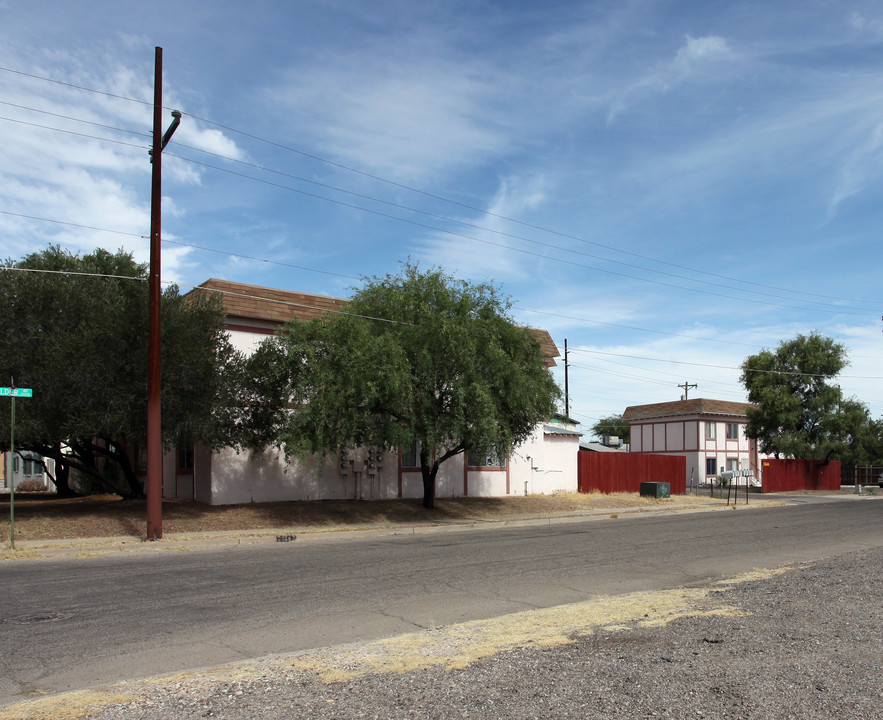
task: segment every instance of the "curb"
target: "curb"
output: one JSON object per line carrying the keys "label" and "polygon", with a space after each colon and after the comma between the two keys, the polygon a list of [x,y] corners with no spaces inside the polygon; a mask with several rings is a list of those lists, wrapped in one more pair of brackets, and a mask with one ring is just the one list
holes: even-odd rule
{"label": "curb", "polygon": [[[166,551],[191,551],[243,546],[265,545],[293,541],[332,541],[352,538],[354,533],[364,537],[371,535],[410,535],[467,531],[492,527],[511,528],[575,523],[589,520],[624,519],[662,513],[686,513],[719,511],[732,508],[723,501],[714,504],[692,505],[688,503],[657,508],[649,507],[609,509],[544,515],[439,521],[423,524],[406,523],[377,525],[285,528],[197,533],[169,533],[161,541],[149,541],[133,536],[123,536],[77,540],[39,540],[18,542],[14,550],[9,547],[8,541],[0,545],[0,560],[46,559],[68,557],[93,557]],[[784,506],[789,503],[778,500],[756,500],[754,507]]]}

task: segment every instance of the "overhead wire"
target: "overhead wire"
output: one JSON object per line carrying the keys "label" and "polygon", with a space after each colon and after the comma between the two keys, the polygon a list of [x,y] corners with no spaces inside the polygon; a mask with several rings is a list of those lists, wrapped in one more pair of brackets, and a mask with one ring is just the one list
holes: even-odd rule
{"label": "overhead wire", "polygon": [[100,137],[65,129],[48,126],[36,123],[29,122],[18,119],[0,116],[0,120],[11,122],[31,127],[53,131],[74,136],[136,148],[143,149],[148,149],[148,146],[131,143],[115,139]]}
{"label": "overhead wire", "polygon": [[559,231],[530,223],[454,200],[448,197],[429,192],[404,184],[276,142],[196,115],[189,115],[194,119],[295,154],[405,190],[488,216],[547,233],[555,235],[652,262],[713,277],[731,282],[736,282],[757,287],[770,288],[795,294],[841,301],[871,304],[878,304],[874,301],[832,296],[785,288],[779,288],[766,284],[718,274],[711,274],[706,271],[688,266],[663,260]]}
{"label": "overhead wire", "polygon": [[0,214],[32,220],[96,231],[116,234],[144,239],[150,236],[135,233],[110,229],[64,221],[57,220],[2,210],[0,210]]}
{"label": "overhead wire", "polygon": [[[598,325],[700,341],[755,348],[752,344],[664,331],[596,320],[582,317],[527,308],[516,304],[515,307],[523,311],[558,318],[590,323]],[[220,254],[231,257],[269,264],[359,281],[360,277],[302,266],[271,259],[226,251],[167,238],[163,238],[163,243]],[[0,210],[0,214],[84,229],[146,239],[147,235],[63,221]]]}
{"label": "overhead wire", "polygon": [[[673,387],[672,380],[651,378],[644,375],[637,375],[594,365],[586,365],[570,362],[569,366],[598,371],[603,373],[636,380]],[[604,362],[658,375],[664,375],[674,378],[682,379],[682,375],[658,370],[648,369],[625,363],[621,363],[603,358],[598,358],[599,362]],[[705,378],[693,377],[696,382],[701,382],[703,387],[720,388],[717,392],[733,392],[731,388],[733,383],[722,382],[718,380],[710,380]]]}
{"label": "overhead wire", "polygon": [[142,135],[151,138],[151,133],[116,127],[83,119],[26,106],[21,105],[4,101],[0,101],[0,105],[4,105],[57,118],[79,123],[116,131],[123,132],[134,135]]}
{"label": "overhead wire", "polygon": [[[582,349],[569,349],[570,352],[605,355],[684,365],[742,371],[742,367],[736,367],[695,362],[674,360],[667,358],[657,358],[619,353]],[[750,369],[751,372],[809,377],[816,377],[825,378],[831,376],[824,374],[817,374],[792,371]],[[883,376],[867,376],[837,375],[837,377],[848,379],[879,380],[883,380]]]}
{"label": "overhead wire", "polygon": [[[295,153],[351,171],[391,185],[456,205],[493,217],[495,217],[538,230],[554,234],[614,251],[619,252],[653,262],[656,262],[692,272],[703,272],[687,266],[684,266],[635,253],[588,240],[564,233],[559,232],[494,213],[462,203],[452,200],[443,196],[425,192],[415,188],[388,180],[379,176],[373,175],[323,158],[271,141],[249,133],[245,133],[234,128],[228,127],[207,119],[192,115],[188,115],[195,119],[224,129],[280,148]],[[594,257],[605,262],[610,262],[625,265],[629,267],[634,267],[641,270],[669,275],[691,282],[701,282],[694,279],[668,273],[662,273],[651,268],[646,268],[639,266],[635,266],[609,259],[577,252],[567,248],[561,248],[553,245],[506,233],[499,232],[489,228],[485,228],[481,226],[427,212],[395,203],[393,203],[369,196],[356,193],[321,183],[312,183],[317,184],[335,191],[357,196],[373,201],[395,206],[413,212],[420,213],[446,221],[456,223],[490,232],[497,232],[502,235],[566,252],[572,252],[590,257]],[[642,278],[577,263],[571,263],[563,259],[546,256],[505,245],[473,237],[459,233],[455,233],[439,228],[434,227],[389,215],[346,203],[342,203],[333,199],[315,195],[310,193],[304,193],[310,196],[319,198],[326,201],[333,202],[364,211],[373,213],[396,220],[413,224],[432,230],[445,233],[464,238],[528,254],[559,262],[570,264],[598,271],[621,276],[645,282],[655,282],[646,278]],[[41,77],[4,68],[0,68],[2,70],[59,84],[64,85],[81,90],[98,93],[106,96],[140,103],[146,105],[151,105],[149,102],[105,92],[94,89]],[[141,146],[110,139],[87,135],[57,128],[53,128],[33,123],[27,123],[22,121],[9,118],[1,118],[15,122],[21,122],[24,124],[42,128],[103,141],[126,145],[133,147],[141,147]],[[11,103],[2,103],[4,104],[50,115],[78,122],[85,122],[89,124],[123,132],[133,132],[124,129],[107,126],[58,114],[15,105]],[[791,292],[812,297],[819,297],[844,301],[865,303],[870,301],[849,299],[803,292],[801,291],[793,291],[789,289],[781,289],[785,292]],[[723,296],[718,293],[712,293],[692,288],[685,288],[665,283],[657,283],[657,284],[678,289],[725,297],[728,299],[734,299],[732,295]],[[661,333],[681,337],[687,337],[698,340],[744,345],[748,347],[754,347],[747,344],[727,342],[712,338],[702,338],[673,333]],[[746,298],[736,298],[759,304],[770,305],[800,310],[806,310],[810,308],[796,306],[784,305],[777,303],[768,303],[761,301],[752,301]],[[263,171],[276,173],[297,179],[304,182],[313,182],[306,179],[284,173],[256,165],[251,166]],[[840,313],[859,315],[865,313],[852,312],[841,309],[835,310],[823,309],[827,312]],[[735,278],[726,278],[726,276],[716,276],[726,279],[747,284],[761,285],[758,283],[753,283]],[[622,326],[628,329],[651,332],[663,332],[644,328],[635,328],[627,326]],[[197,249],[214,252],[224,252],[208,248],[192,245],[188,245]],[[266,259],[246,256],[240,256],[252,260],[266,262],[275,262]],[[320,272],[327,272],[292,265],[292,267],[309,271]],[[236,173],[232,173],[260,182],[267,182],[258,178],[254,178]],[[229,170],[205,164],[208,167],[226,172],[230,172]],[[201,164],[196,161],[180,156],[176,156],[186,161]],[[89,226],[77,226],[86,228],[100,230],[110,232],[118,232],[97,228],[89,228]],[[292,191],[303,193],[304,192],[297,189],[280,186]],[[599,321],[589,321],[614,326],[619,326],[612,323],[603,323]],[[223,158],[229,161],[236,162],[242,162],[232,158]],[[207,152],[197,148],[188,148],[201,152]],[[524,307],[527,312],[543,312],[541,311],[533,311]],[[176,243],[187,247],[188,243]],[[69,223],[60,223],[75,226],[77,224]],[[220,157],[224,157],[213,153],[208,153]],[[6,213],[4,214],[18,215],[14,213]],[[339,275],[336,273],[328,273],[326,274]],[[352,276],[340,275],[343,277],[350,277]],[[22,217],[31,217],[29,216],[19,215]],[[134,232],[129,234],[135,236]],[[139,237],[145,237],[141,235],[136,235]],[[227,254],[234,255],[232,252]]]}
{"label": "overhead wire", "polygon": [[[192,290],[221,294],[266,302],[302,309],[315,310],[323,313],[345,315],[352,317],[398,325],[412,326],[416,324],[391,319],[315,306],[257,295],[182,283],[174,281],[162,281],[162,285],[188,288]],[[54,270],[38,268],[27,268],[11,265],[0,265],[0,271],[12,271],[73,276],[121,279],[146,282],[148,277],[127,276],[66,270]]]}
{"label": "overhead wire", "polygon": [[[732,282],[799,295],[839,301],[876,305],[876,301],[835,296],[777,287],[763,283],[712,273],[685,265],[674,263],[584,238],[513,218],[401,183],[271,140],[191,113],[185,113],[190,117],[201,122],[282,150],[289,152],[401,189],[492,217],[533,229],[659,264]],[[151,102],[95,89],[1,66],[0,71],[7,72],[113,98],[150,106]],[[662,272],[647,268],[620,263],[650,272]],[[703,280],[674,276],[693,282],[708,282]],[[608,258],[601,258],[606,262],[619,263]],[[570,252],[577,252],[568,249],[558,248]]]}
{"label": "overhead wire", "polygon": [[[175,146],[208,155],[222,160],[326,189],[336,192],[440,220],[507,238],[521,241],[542,247],[593,259],[621,266],[687,281],[718,287],[719,284],[708,280],[692,278],[687,276],[625,262],[533,239],[459,219],[428,211],[354,191],[250,162],[180,143]],[[789,297],[767,292],[755,291],[756,295],[786,300],[795,300]],[[198,161],[166,151],[166,155],[194,163]],[[819,301],[802,301],[817,305],[827,305]],[[224,170],[215,166],[205,165],[213,169]],[[249,179],[260,180],[251,176],[242,176]],[[640,280],[645,279],[633,276],[625,276]],[[442,229],[436,227],[436,231],[447,232]],[[296,190],[287,186],[280,186],[287,189]],[[332,202],[337,202],[329,198],[322,198]],[[358,209],[364,209],[359,206],[354,206]]]}
{"label": "overhead wire", "polygon": [[174,157],[201,166],[316,199],[372,214],[381,217],[452,236],[516,252],[549,261],[592,270],[603,273],[679,290],[748,303],[803,311],[810,310],[841,315],[871,316],[871,313],[838,309],[812,308],[776,303],[693,288],[684,287],[673,284],[589,265],[547,255],[442,228],[339,200],[225,168],[188,158],[166,151],[164,155]]}
{"label": "overhead wire", "polygon": [[65,270],[54,270],[38,268],[27,268],[0,264],[0,271],[11,271],[35,273],[46,274],[92,277],[129,280],[146,282],[148,278],[144,277],[95,273]]}

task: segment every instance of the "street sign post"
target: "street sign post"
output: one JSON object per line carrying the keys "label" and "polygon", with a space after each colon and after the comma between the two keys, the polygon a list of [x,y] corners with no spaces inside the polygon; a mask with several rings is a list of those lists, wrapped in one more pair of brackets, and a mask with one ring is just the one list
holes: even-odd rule
{"label": "street sign post", "polygon": [[11,404],[10,442],[9,465],[8,473],[10,496],[10,541],[12,549],[14,549],[14,459],[15,455],[14,444],[15,402],[15,397],[33,397],[33,390],[29,388],[18,388],[14,387],[0,387],[0,397],[10,397]]}

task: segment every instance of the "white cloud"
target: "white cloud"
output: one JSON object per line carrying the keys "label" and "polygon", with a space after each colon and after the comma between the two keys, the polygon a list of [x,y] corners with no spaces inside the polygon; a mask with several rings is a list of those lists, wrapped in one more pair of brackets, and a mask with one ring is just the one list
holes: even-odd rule
{"label": "white cloud", "polygon": [[881,161],[883,161],[883,122],[875,125],[868,133],[865,141],[846,155],[839,173],[839,178],[828,202],[829,217],[835,215],[841,204],[849,198],[862,192],[866,185],[881,176]]}
{"label": "white cloud", "polygon": [[507,119],[491,111],[501,93],[499,72],[489,66],[464,65],[445,57],[416,55],[405,57],[386,48],[358,49],[349,54],[318,58],[308,67],[301,66],[289,73],[285,82],[264,91],[264,99],[285,126],[296,126],[298,134],[321,147],[323,153],[369,171],[409,181],[423,180],[481,162],[482,158],[504,152],[512,143]]}
{"label": "white cloud", "polygon": [[174,137],[174,142],[191,146],[212,154],[231,159],[238,160],[245,160],[245,153],[232,139],[219,130],[212,128],[202,128],[197,120],[184,115],[181,124]]}
{"label": "white cloud", "polygon": [[629,105],[639,102],[642,97],[667,92],[673,87],[704,71],[714,69],[719,62],[733,58],[733,54],[726,40],[718,36],[708,36],[697,38],[687,36],[684,45],[679,48],[673,59],[651,67],[643,76],[632,82],[616,96],[608,113],[608,123],[612,123]]}
{"label": "white cloud", "polygon": [[[59,81],[54,83],[16,73],[0,72],[0,111],[4,140],[0,147],[0,210],[32,217],[28,220],[4,215],[5,249],[14,259],[52,244],[62,244],[73,251],[87,253],[98,247],[113,249],[125,247],[140,261],[147,261],[151,172],[148,151],[151,141],[152,111],[149,105],[120,98],[152,98],[152,78],[131,67],[108,46],[97,50],[98,58],[59,50],[36,55],[30,68],[20,57],[13,65],[25,72]],[[173,190],[163,197],[163,208],[168,217],[182,217],[183,209],[174,201],[176,184],[198,185],[202,176],[198,168],[170,157],[164,164],[164,188]],[[202,149],[238,159],[244,155],[234,142],[217,129],[199,127],[191,120],[188,127],[186,122],[175,139],[183,138]],[[191,252],[177,248],[163,248],[169,270],[182,266]],[[87,92],[58,82],[99,89],[117,97]]]}
{"label": "white cloud", "polygon": [[673,65],[680,68],[682,72],[686,73],[696,68],[699,63],[703,61],[718,59],[729,56],[731,52],[726,40],[718,36],[709,36],[698,38],[687,36],[685,45],[680,48],[676,54]]}
{"label": "white cloud", "polygon": [[[543,177],[524,178],[512,176],[501,180],[496,194],[484,215],[461,219],[469,225],[449,224],[450,233],[435,233],[417,243],[420,257],[430,264],[436,264],[455,269],[461,275],[475,279],[493,279],[499,283],[536,274],[547,249],[517,239],[527,234],[524,228],[509,222],[503,218],[519,217],[543,204],[546,197],[546,183]],[[525,253],[505,251],[512,247],[523,249]]]}

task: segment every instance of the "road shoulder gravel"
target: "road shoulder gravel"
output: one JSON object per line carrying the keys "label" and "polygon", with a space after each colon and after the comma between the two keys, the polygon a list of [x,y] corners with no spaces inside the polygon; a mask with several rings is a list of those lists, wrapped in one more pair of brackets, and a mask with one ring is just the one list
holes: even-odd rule
{"label": "road shoulder gravel", "polygon": [[0,710],[0,720],[65,720],[69,719],[118,720],[288,718],[629,718],[823,719],[838,717],[860,720],[882,718],[883,614],[878,588],[883,587],[883,551],[883,547],[794,567],[763,570],[707,585],[592,599],[587,602],[421,632],[380,641],[324,649],[25,702]]}

